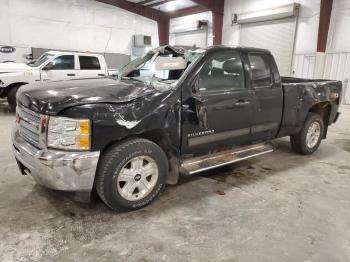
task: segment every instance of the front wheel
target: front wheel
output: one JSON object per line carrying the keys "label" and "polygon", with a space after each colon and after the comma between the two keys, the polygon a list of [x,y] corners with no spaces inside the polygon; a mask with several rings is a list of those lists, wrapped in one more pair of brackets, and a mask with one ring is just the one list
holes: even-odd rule
{"label": "front wheel", "polygon": [[96,179],[96,189],[99,196],[108,206],[117,211],[134,210],[141,208],[151,203],[161,192],[164,188],[169,169],[168,164],[168,160],[162,149],[154,143],[145,139],[131,139],[113,147],[102,155]]}
{"label": "front wheel", "polygon": [[294,151],[300,154],[306,155],[311,154],[317,150],[322,140],[324,132],[324,123],[320,115],[313,113],[309,113],[303,127],[298,134],[292,135],[290,138],[291,146]]}

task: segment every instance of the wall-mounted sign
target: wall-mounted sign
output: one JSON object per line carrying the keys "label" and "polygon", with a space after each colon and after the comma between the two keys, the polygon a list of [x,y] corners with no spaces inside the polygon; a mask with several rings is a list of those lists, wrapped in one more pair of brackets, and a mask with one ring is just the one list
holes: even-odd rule
{"label": "wall-mounted sign", "polygon": [[17,50],[13,47],[7,46],[3,46],[1,47],[0,48],[0,52],[3,53],[12,53],[16,51]]}

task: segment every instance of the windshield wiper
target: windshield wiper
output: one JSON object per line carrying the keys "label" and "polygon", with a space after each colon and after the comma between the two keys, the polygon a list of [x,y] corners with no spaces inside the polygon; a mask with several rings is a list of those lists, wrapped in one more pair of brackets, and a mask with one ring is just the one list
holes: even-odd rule
{"label": "windshield wiper", "polygon": [[141,80],[133,77],[125,77],[121,76],[120,79],[123,80],[132,80],[144,83],[145,82]]}

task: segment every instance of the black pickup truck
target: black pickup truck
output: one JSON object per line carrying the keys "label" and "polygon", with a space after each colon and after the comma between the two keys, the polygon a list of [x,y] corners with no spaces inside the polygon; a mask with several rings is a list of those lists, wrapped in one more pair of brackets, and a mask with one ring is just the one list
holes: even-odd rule
{"label": "black pickup truck", "polygon": [[176,184],[180,174],[193,174],[273,151],[271,140],[289,135],[293,150],[301,154],[311,154],[319,147],[321,140],[326,138],[328,126],[337,120],[342,86],[340,81],[298,79],[281,77],[270,51],[252,48],[216,46],[205,49],[190,50],[183,47],[163,46],[147,53],[144,57],[134,60],[121,69],[118,76],[100,79],[86,79],[34,84],[21,87],[17,96],[16,122],[12,134],[14,153],[22,174],[29,174],[39,183],[52,189],[88,193],[95,192],[111,208],[117,210],[131,210],[143,207],[155,199],[167,184]]}

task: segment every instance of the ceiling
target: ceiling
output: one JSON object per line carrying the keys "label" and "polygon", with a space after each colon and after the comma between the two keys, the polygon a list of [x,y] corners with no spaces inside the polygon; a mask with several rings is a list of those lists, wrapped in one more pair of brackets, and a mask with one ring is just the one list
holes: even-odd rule
{"label": "ceiling", "polygon": [[190,0],[128,0],[128,1],[141,4],[164,12],[172,12],[183,9],[195,6],[197,6],[198,5]]}

